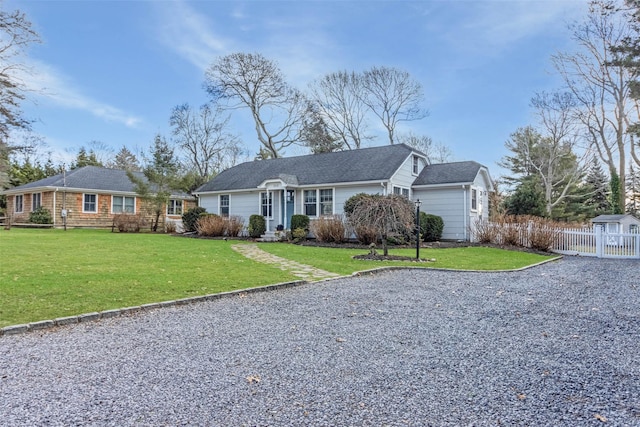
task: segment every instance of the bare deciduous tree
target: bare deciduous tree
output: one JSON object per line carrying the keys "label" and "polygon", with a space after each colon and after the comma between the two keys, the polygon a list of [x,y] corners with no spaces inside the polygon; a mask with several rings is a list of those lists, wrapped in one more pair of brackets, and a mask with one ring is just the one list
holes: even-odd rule
{"label": "bare deciduous tree", "polygon": [[427,156],[428,164],[443,163],[449,162],[452,157],[451,151],[448,147],[438,143],[434,143],[431,137],[424,135],[419,136],[413,133],[404,134],[399,136],[398,141],[416,149]]}
{"label": "bare deciduous tree", "polygon": [[536,95],[531,101],[545,134],[534,147],[535,151],[527,153],[530,158],[530,165],[538,176],[543,187],[547,215],[551,216],[553,208],[572,195],[568,192],[584,177],[585,163],[591,151],[583,149],[582,153],[577,153],[578,133],[578,124],[574,114],[578,103],[570,92],[561,92],[547,93],[543,92]]}
{"label": "bare deciduous tree", "polygon": [[344,147],[350,149],[357,149],[361,147],[362,142],[372,138],[366,135],[366,118],[367,107],[362,101],[363,85],[363,76],[354,72],[340,71],[325,75],[320,79],[313,82],[310,86],[311,97],[316,104],[319,112],[325,120],[328,130],[339,139]]}
{"label": "bare deciduous tree", "polygon": [[560,53],[552,57],[553,64],[564,80],[566,86],[577,102],[580,120],[590,143],[600,157],[607,165],[611,175],[618,175],[620,179],[618,207],[624,207],[626,158],[633,145],[633,141],[628,129],[631,124],[630,116],[633,106],[630,100],[630,78],[629,71],[615,60],[611,47],[620,44],[622,40],[629,36],[629,27],[611,7],[610,2],[604,1],[592,1],[588,16],[584,22],[574,26],[572,37],[581,49],[574,53]]}
{"label": "bare deciduous tree", "polygon": [[395,143],[395,129],[399,121],[410,121],[422,119],[429,114],[421,107],[424,97],[422,85],[411,77],[408,72],[394,68],[386,67],[374,67],[363,73],[363,93],[362,100],[381,121],[387,131],[390,145]]}
{"label": "bare deciduous tree", "polygon": [[25,97],[26,89],[17,72],[26,71],[26,66],[19,61],[29,45],[40,41],[38,34],[32,29],[31,22],[27,20],[26,15],[18,10],[11,12],[0,10],[0,140],[5,141],[11,128],[28,128],[29,122],[22,117],[22,112],[20,108],[20,103]]}
{"label": "bare deciduous tree", "polygon": [[258,139],[271,157],[275,158],[280,157],[282,149],[300,141],[300,131],[307,105],[307,101],[300,92],[287,84],[281,71],[275,63],[259,54],[241,53],[235,53],[218,58],[208,69],[205,75],[205,88],[214,101],[225,100],[231,103],[227,108],[250,108]]}
{"label": "bare deciduous tree", "polygon": [[389,195],[385,196],[375,195],[369,197],[362,197],[357,201],[348,217],[349,224],[355,229],[361,227],[375,230],[383,245],[383,255],[388,255],[387,237],[392,233],[409,234],[413,231],[415,217],[413,204],[406,197],[398,195]]}
{"label": "bare deciduous tree", "polygon": [[239,138],[228,131],[229,116],[224,116],[220,109],[208,104],[201,106],[197,111],[187,104],[183,104],[173,108],[170,118],[174,140],[187,157],[188,167],[195,170],[202,184],[225,167],[232,165],[240,148]]}

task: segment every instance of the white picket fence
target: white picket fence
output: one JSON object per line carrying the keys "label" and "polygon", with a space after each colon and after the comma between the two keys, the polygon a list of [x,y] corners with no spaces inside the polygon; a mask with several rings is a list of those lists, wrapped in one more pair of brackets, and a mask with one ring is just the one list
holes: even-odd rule
{"label": "white picket fence", "polygon": [[486,223],[484,224],[502,231],[491,233],[496,235],[499,243],[504,243],[504,236],[508,234],[511,241],[516,240],[520,246],[531,247],[531,241],[535,233],[541,233],[549,237],[552,242],[549,249],[553,252],[561,254],[572,255],[590,256],[604,258],[617,258],[640,259],[640,233],[608,233],[600,226],[595,226],[591,228],[577,229],[541,228],[528,224],[500,224]]}
{"label": "white picket fence", "polygon": [[605,231],[600,226],[596,226],[591,230],[570,230],[572,229],[559,230],[551,250],[556,253],[572,255],[591,256],[602,258],[619,258],[640,259],[640,234],[636,233],[609,233]]}

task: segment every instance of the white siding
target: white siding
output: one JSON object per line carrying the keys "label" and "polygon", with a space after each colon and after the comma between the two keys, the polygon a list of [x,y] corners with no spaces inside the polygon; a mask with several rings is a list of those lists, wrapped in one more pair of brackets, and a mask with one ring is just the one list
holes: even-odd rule
{"label": "white siding", "polygon": [[[420,211],[430,214],[436,215],[442,217],[444,224],[442,240],[463,240],[468,238],[467,225],[465,222],[465,215],[464,200],[465,194],[461,186],[457,188],[447,188],[423,190],[415,190],[413,200],[420,199],[421,203]],[[469,201],[467,201],[467,209],[469,209]],[[467,198],[469,192],[467,188]]]}
{"label": "white siding", "polygon": [[[390,179],[390,183],[387,194],[393,194],[393,188],[394,186],[411,190],[412,185],[418,175],[413,174],[413,156],[409,156],[402,165]],[[424,166],[424,160],[421,158],[419,158],[419,171],[421,171]]]}

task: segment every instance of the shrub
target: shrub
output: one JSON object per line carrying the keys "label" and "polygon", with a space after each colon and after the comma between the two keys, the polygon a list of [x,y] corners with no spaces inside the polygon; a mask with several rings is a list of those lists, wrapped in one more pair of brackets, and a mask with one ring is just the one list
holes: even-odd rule
{"label": "shrub", "polygon": [[176,224],[174,221],[166,221],[165,224],[165,232],[171,234],[175,233],[177,229]]}
{"label": "shrub", "polygon": [[479,218],[474,222],[471,232],[474,241],[481,243],[497,243],[499,233],[499,229],[492,223],[483,220]]}
{"label": "shrub", "polygon": [[196,225],[201,213],[205,213],[206,209],[198,206],[190,209],[182,215],[182,219],[185,232],[192,232],[196,231]]}
{"label": "shrub", "polygon": [[212,237],[216,237],[223,236],[225,232],[225,219],[215,214],[201,214],[196,224],[196,230],[199,235],[203,236]]}
{"label": "shrub", "polygon": [[265,218],[261,215],[254,214],[250,216],[248,230],[249,236],[253,238],[257,238],[263,235],[266,231],[266,223]]}
{"label": "shrub", "polygon": [[146,221],[140,214],[124,213],[114,214],[113,221],[113,225],[117,228],[119,232],[140,232],[141,228],[146,227]]}
{"label": "shrub", "polygon": [[341,215],[335,215],[331,216],[323,216],[314,221],[311,225],[311,230],[319,242],[330,242],[341,243],[346,240],[346,229]]}
{"label": "shrub", "polygon": [[543,251],[549,251],[555,241],[558,231],[550,222],[542,221],[535,221],[530,223],[529,232],[529,242],[532,249]]}
{"label": "shrub", "polygon": [[423,213],[421,211],[420,218],[420,225],[423,238],[424,242],[432,242],[437,241],[441,239],[444,226],[444,220],[439,216]]}
{"label": "shrub", "polygon": [[294,242],[298,242],[306,239],[307,235],[307,230],[303,228],[295,228],[291,233],[292,238]]}
{"label": "shrub", "polygon": [[240,216],[230,216],[226,221],[226,235],[230,237],[236,237],[240,235],[244,227],[244,218]]}
{"label": "shrub", "polygon": [[292,215],[291,220],[290,229],[293,230],[299,229],[308,230],[309,228],[309,223],[310,221],[308,216],[307,215],[299,214],[296,214]]}
{"label": "shrub", "polygon": [[30,213],[29,218],[29,223],[40,224],[50,224],[53,222],[51,212],[47,209],[41,206],[35,210]]}

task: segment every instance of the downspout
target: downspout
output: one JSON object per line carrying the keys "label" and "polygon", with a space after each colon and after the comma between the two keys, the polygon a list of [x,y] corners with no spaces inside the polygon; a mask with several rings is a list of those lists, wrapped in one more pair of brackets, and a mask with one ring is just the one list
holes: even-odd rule
{"label": "downspout", "polygon": [[58,192],[58,188],[56,187],[55,191],[53,193],[53,207],[52,211],[53,215],[53,226],[55,229],[56,225],[56,193]]}
{"label": "downspout", "polygon": [[464,227],[463,236],[464,241],[467,241],[467,225],[469,213],[468,214],[467,203],[467,190],[465,185],[462,185],[463,191],[463,227]]}

